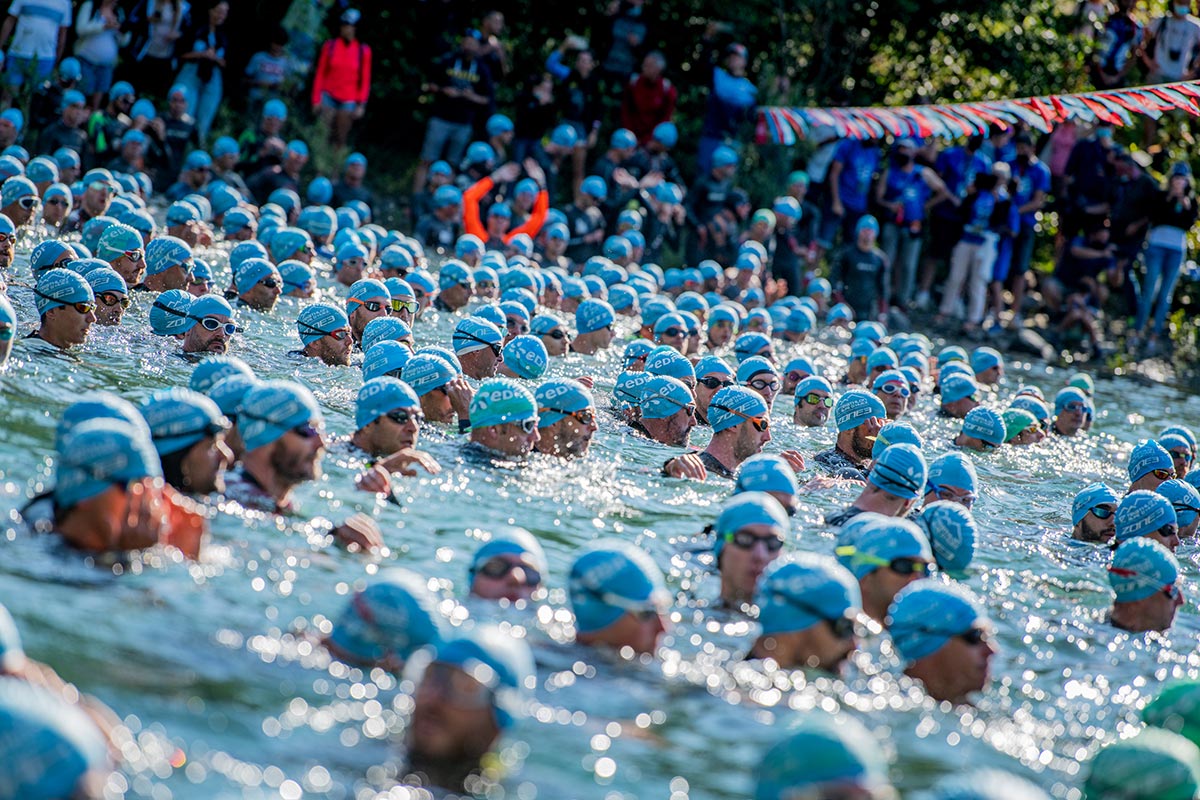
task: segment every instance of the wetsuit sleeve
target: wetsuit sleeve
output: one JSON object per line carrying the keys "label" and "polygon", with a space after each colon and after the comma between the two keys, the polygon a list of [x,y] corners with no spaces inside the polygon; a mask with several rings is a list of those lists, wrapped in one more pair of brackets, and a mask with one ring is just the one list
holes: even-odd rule
{"label": "wetsuit sleeve", "polygon": [[549,204],[549,196],[547,190],[543,189],[537,193],[534,205],[528,218],[523,224],[512,230],[504,236],[504,241],[508,244],[516,235],[524,233],[535,239],[543,224],[548,214]]}
{"label": "wetsuit sleeve", "polygon": [[490,177],[483,178],[463,192],[463,219],[465,231],[478,237],[483,240],[487,239],[486,230],[481,221],[479,210],[479,202],[482,197],[492,190],[494,183]]}

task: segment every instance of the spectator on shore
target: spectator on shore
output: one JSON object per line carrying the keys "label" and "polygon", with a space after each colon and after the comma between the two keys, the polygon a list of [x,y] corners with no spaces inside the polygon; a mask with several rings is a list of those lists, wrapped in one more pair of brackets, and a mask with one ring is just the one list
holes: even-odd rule
{"label": "spectator on shore", "polygon": [[330,132],[332,144],[339,147],[346,144],[353,123],[363,118],[370,92],[372,61],[372,52],[370,47],[357,39],[356,34],[361,15],[357,9],[349,8],[341,14],[339,36],[329,40],[322,46],[315,72],[312,93],[312,106]]}

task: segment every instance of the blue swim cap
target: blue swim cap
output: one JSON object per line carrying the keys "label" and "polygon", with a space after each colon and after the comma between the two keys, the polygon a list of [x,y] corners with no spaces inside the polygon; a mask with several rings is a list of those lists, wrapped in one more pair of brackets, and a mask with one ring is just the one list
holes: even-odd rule
{"label": "blue swim cap", "polygon": [[416,394],[407,384],[393,377],[375,377],[364,382],[356,397],[355,424],[360,430],[381,417],[399,409],[420,409],[420,401]]}
{"label": "blue swim cap", "polygon": [[531,532],[521,527],[502,525],[485,531],[481,530],[474,532],[488,537],[473,555],[468,570],[468,583],[472,583],[478,568],[492,558],[503,555],[522,556],[524,561],[543,576],[548,574],[548,563],[542,546]]}
{"label": "blue swim cap", "polygon": [[319,428],[324,420],[316,400],[307,388],[297,383],[285,381],[268,381],[259,384],[248,391],[241,401],[238,413],[238,428],[248,452],[274,443],[292,429],[307,423]]}
{"label": "blue swim cap", "polygon": [[915,499],[923,494],[927,476],[927,467],[921,451],[914,445],[902,443],[887,448],[873,463],[868,476],[868,482],[893,495],[909,500]]}
{"label": "blue swim cap", "polygon": [[1179,565],[1174,555],[1164,546],[1156,541],[1143,537],[1138,537],[1121,542],[1114,553],[1112,564],[1108,570],[1109,581],[1115,593],[1117,602],[1134,602],[1147,598],[1166,587],[1175,583],[1179,576]]}
{"label": "blue swim cap", "polygon": [[768,567],[762,576],[756,600],[759,610],[758,620],[764,636],[803,631],[822,621],[831,621],[860,613],[862,602],[859,584],[850,572],[831,557],[814,553],[800,552],[786,558],[778,559]]}
{"label": "blue swim cap", "polygon": [[762,356],[750,356],[739,363],[736,373],[736,379],[739,384],[746,385],[758,375],[769,374],[777,378],[779,377],[778,371],[772,362]]}
{"label": "blue swim cap", "polygon": [[806,713],[784,739],[767,751],[756,771],[756,787],[753,800],[784,800],[798,796],[809,796],[810,790],[821,797],[820,788],[828,784],[840,787],[848,785],[874,792],[888,789],[887,760],[874,735],[856,719],[845,714],[834,717],[822,711],[815,710]]}
{"label": "blue swim cap", "polygon": [[76,260],[76,254],[68,245],[58,240],[50,239],[42,242],[35,246],[30,256],[30,265],[35,274],[52,266],[54,262],[66,255],[72,260]]}
{"label": "blue swim cap", "polygon": [[970,358],[970,365],[973,371],[977,374],[997,366],[1003,366],[1003,357],[998,351],[990,347],[978,347],[972,351]]}
{"label": "blue swim cap", "polygon": [[[926,534],[911,520],[889,517],[871,512],[866,512],[857,515],[843,527],[836,552],[839,563],[848,568],[859,579],[898,558],[918,558],[933,562],[933,556]],[[895,447],[911,447],[906,444]]]}
{"label": "blue swim cap", "polygon": [[333,645],[360,664],[380,661],[392,656],[405,661],[419,648],[429,645],[439,646],[443,639],[444,617],[437,608],[438,598],[429,590],[426,580],[416,573],[404,568],[392,568],[382,572],[365,588],[352,597],[334,623],[329,638]]}
{"label": "blue swim cap", "polygon": [[1004,443],[1007,433],[1005,422],[1001,415],[989,408],[979,406],[968,412],[963,421],[961,432],[966,436],[976,438],[986,443],[998,446]]}
{"label": "blue swim cap", "polygon": [[840,320],[849,321],[853,321],[854,317],[854,313],[850,306],[844,303],[838,303],[831,307],[826,315],[826,324],[831,325]]}
{"label": "blue swim cap", "polygon": [[448,361],[430,353],[420,353],[412,356],[403,367],[402,379],[414,389],[420,398],[430,392],[443,386],[450,381],[457,377],[457,373]]}
{"label": "blue swim cap", "polygon": [[390,306],[391,296],[385,284],[377,279],[364,278],[354,282],[348,289],[345,307],[347,318],[364,302],[381,302],[386,306]]}
{"label": "blue swim cap", "polygon": [[474,394],[470,404],[469,415],[472,430],[479,430],[485,428],[537,418],[537,403],[532,393],[522,385],[506,378],[492,378],[483,382]]}
{"label": "blue swim cap", "polygon": [[312,252],[313,248],[312,241],[307,231],[299,228],[289,227],[283,227],[274,232],[269,241],[269,248],[271,257],[276,263],[294,257],[302,251]]}
{"label": "blue swim cap", "polygon": [[489,690],[497,726],[502,730],[509,729],[524,712],[537,682],[533,656],[526,642],[512,633],[490,625],[480,625],[436,647],[435,662],[459,667]]}
{"label": "blue swim cap", "polygon": [[886,418],[886,409],[882,401],[871,393],[858,389],[851,389],[840,396],[837,400],[834,407],[834,420],[839,432],[849,431],[859,426],[873,418]]}
{"label": "blue swim cap", "polygon": [[1083,789],[1088,800],[1190,800],[1200,793],[1200,749],[1185,737],[1167,730],[1149,727],[1132,737],[1114,742],[1101,750],[1093,757]]}
{"label": "blue swim cap", "polygon": [[144,429],[116,419],[93,419],[76,425],[61,440],[58,460],[55,467],[55,482],[54,497],[58,508],[67,509],[102,493],[115,484],[122,484],[148,477],[161,477],[159,457]]}
{"label": "blue swim cap", "polygon": [[1184,426],[1171,426],[1163,430],[1159,438],[1160,442],[1165,437],[1172,434],[1180,436],[1186,440],[1190,448],[1195,451],[1197,447],[1197,441],[1194,432],[1190,429]]}
{"label": "blue swim cap", "polygon": [[152,333],[162,336],[172,336],[185,333],[195,325],[190,316],[191,309],[196,298],[186,291],[181,289],[163,291],[154,300],[149,313],[149,321]]}
{"label": "blue swim cap", "polygon": [[150,430],[137,408],[127,400],[109,392],[100,391],[86,393],[83,398],[73,403],[64,410],[58,421],[55,434],[55,451],[61,451],[63,440],[80,424],[97,419],[112,419],[129,425],[139,430],[144,438],[149,440]]}
{"label": "blue swim cap", "polygon": [[218,407],[209,397],[196,391],[180,388],[158,390],[143,403],[139,410],[150,429],[153,443],[160,456],[165,456],[188,448],[207,438],[228,430],[230,424]]}
{"label": "blue swim cap", "polygon": [[[768,414],[768,407],[761,395],[750,389],[740,386],[724,387],[714,394],[709,402],[708,417],[714,435],[742,424],[749,418],[761,417]],[[663,416],[668,416],[679,409],[676,408]]]}
{"label": "blue swim cap", "polygon": [[951,639],[976,627],[989,624],[987,616],[975,594],[962,585],[923,580],[910,584],[898,593],[889,608],[886,623],[897,651],[904,662],[910,664],[935,653]]}
{"label": "blue swim cap", "polygon": [[974,465],[970,458],[965,454],[957,452],[951,452],[942,455],[936,459],[929,465],[926,491],[935,491],[935,487],[950,487],[959,489],[973,494],[977,493],[978,479]]}
{"label": "blue swim cap", "polygon": [[895,352],[887,347],[878,347],[869,355],[866,364],[868,372],[873,371],[877,368],[882,367],[893,369],[899,367],[899,359]]}
{"label": "blue swim cap", "polygon": [[234,356],[224,355],[210,355],[202,359],[193,369],[189,382],[189,388],[193,391],[205,394],[220,380],[231,375],[242,375],[251,379],[256,378],[253,370],[241,359]]}
{"label": "blue swim cap", "polygon": [[665,376],[649,376],[641,390],[640,405],[642,419],[663,419],[671,416],[683,408],[695,402],[690,390],[686,385],[677,379]]}
{"label": "blue swim cap", "polygon": [[669,376],[686,382],[689,380],[693,381],[697,378],[695,371],[690,361],[673,348],[665,345],[654,348],[646,357],[644,369],[648,374]]}
{"label": "blue swim cap", "polygon": [[412,352],[405,346],[394,340],[384,340],[376,342],[366,349],[362,369],[362,376],[365,381],[384,376],[397,377],[412,357]]}
{"label": "blue swim cap", "polygon": [[812,330],[816,327],[816,316],[810,309],[803,307],[799,307],[789,311],[786,318],[785,327],[788,332],[797,333],[806,333]]}
{"label": "blue swim cap", "polygon": [[306,307],[298,314],[296,322],[298,333],[302,345],[307,345],[318,340],[332,332],[344,329],[349,327],[348,315],[340,308],[326,303],[317,303]]}
{"label": "blue swim cap", "polygon": [[518,378],[533,380],[540,378],[545,372],[549,365],[549,356],[546,348],[539,337],[531,335],[521,335],[514,338],[504,347],[502,352],[504,365],[515,373]]}
{"label": "blue swim cap", "polygon": [[86,279],[81,275],[71,270],[60,268],[54,268],[39,273],[34,291],[36,304],[39,316],[43,317],[52,309],[75,303],[95,303],[94,294]]}
{"label": "blue swim cap", "polygon": [[553,379],[545,382],[536,389],[535,396],[538,407],[539,428],[545,428],[563,419],[566,413],[582,411],[594,407],[593,396],[588,388],[574,379]]}
{"label": "blue swim cap", "polygon": [[975,395],[978,391],[978,386],[972,378],[965,375],[954,374],[943,378],[941,382],[941,404],[945,405]]}
{"label": "blue swim cap", "polygon": [[304,288],[308,283],[315,280],[315,272],[307,265],[300,261],[288,259],[277,265],[283,285],[282,290],[285,295],[295,290]]}
{"label": "blue swim cap", "polygon": [[1101,504],[1118,504],[1121,500],[1115,491],[1105,484],[1097,482],[1088,486],[1076,494],[1072,504],[1072,526],[1078,525],[1093,508]]}
{"label": "blue swim cap", "polygon": [[95,295],[99,295],[106,292],[118,292],[127,295],[129,290],[125,280],[114,269],[100,267],[89,271],[85,276]]}
{"label": "blue swim cap", "polygon": [[[103,260],[111,262],[129,252],[144,249],[143,241],[140,233],[132,227],[115,221],[105,229],[98,240],[96,251],[97,257]],[[147,274],[155,274],[150,272],[150,265],[147,259]]]}
{"label": "blue swim cap", "polygon": [[1141,442],[1132,449],[1128,466],[1129,481],[1134,482],[1155,470],[1166,470],[1174,474],[1174,463],[1169,452],[1155,440],[1149,439]]}
{"label": "blue swim cap", "polygon": [[866,361],[875,350],[877,346],[870,341],[865,339],[854,339],[851,344],[849,359],[851,361],[861,358]]}
{"label": "blue swim cap", "polygon": [[399,342],[403,340],[411,340],[412,334],[410,327],[398,318],[389,316],[373,319],[364,327],[362,337],[362,348],[364,352],[369,351],[373,345],[382,341],[388,341]]}
{"label": "blue swim cap", "polygon": [[47,156],[38,156],[30,161],[26,168],[26,176],[36,184],[58,181],[60,175],[58,165],[53,159]]}
{"label": "blue swim cap", "polygon": [[786,511],[775,497],[762,491],[750,491],[735,494],[727,499],[713,526],[714,540],[713,550],[714,558],[718,558],[723,550],[727,540],[740,529],[753,525],[765,525],[776,529],[781,538],[785,538],[790,528],[788,517]]}
{"label": "blue swim cap", "polygon": [[738,470],[734,490],[734,495],[746,492],[770,492],[787,494],[795,496],[799,490],[796,474],[790,464],[778,455],[760,453],[745,460]]}
{"label": "blue swim cap", "polygon": [[269,277],[274,277],[282,284],[282,279],[275,265],[265,259],[251,258],[243,262],[236,273],[235,282],[240,293],[245,293],[252,289],[261,281]]}
{"label": "blue swim cap", "polygon": [[452,343],[456,354],[467,354],[494,346],[498,348],[502,344],[504,335],[498,327],[480,316],[469,316],[459,321],[455,328],[452,338]]}
{"label": "blue swim cap", "polygon": [[931,544],[931,548],[939,568],[954,577],[961,577],[973,559],[978,532],[978,528],[970,511],[959,503],[948,501],[937,501],[926,506],[915,520],[925,532]]}
{"label": "blue swim cap", "polygon": [[749,332],[738,335],[734,343],[735,358],[740,362],[752,356],[761,355],[765,352],[771,352],[772,345],[769,336],[759,332]]}
{"label": "blue swim cap", "polygon": [[103,735],[80,705],[69,704],[59,696],[21,677],[2,677],[0,681],[0,771],[0,792],[5,797],[23,800],[55,800],[76,796],[83,778],[90,772],[98,772],[108,765],[108,747]]}
{"label": "blue swim cap", "polygon": [[1059,391],[1055,397],[1055,405],[1054,410],[1056,415],[1060,414],[1064,412],[1068,404],[1076,402],[1083,404],[1085,407],[1090,408],[1091,404],[1086,394],[1080,389],[1073,387],[1068,387]]}
{"label": "blue swim cap", "polygon": [[272,118],[282,120],[286,120],[288,115],[287,106],[282,100],[276,99],[269,99],[263,106],[261,115],[265,118]]}
{"label": "blue swim cap", "polygon": [[1024,410],[1032,414],[1041,423],[1048,424],[1051,418],[1051,413],[1049,408],[1045,403],[1030,395],[1017,395],[1010,404],[1010,408]]}
{"label": "blue swim cap", "polygon": [[615,320],[615,313],[612,307],[605,301],[594,298],[589,298],[582,301],[577,308],[575,318],[577,331],[581,335],[594,332],[613,324]]}
{"label": "blue swim cap", "polygon": [[[922,437],[908,422],[898,421],[887,422],[879,431],[872,448],[872,458],[877,459],[890,445],[905,443],[913,445],[919,449],[923,448],[924,443]],[[797,396],[801,394],[798,389]]]}
{"label": "blue swim cap", "polygon": [[1170,501],[1176,513],[1178,527],[1184,528],[1190,525],[1200,513],[1200,492],[1190,484],[1180,479],[1171,479],[1160,484],[1156,491]]}
{"label": "blue swim cap", "polygon": [[[703,378],[712,375],[720,375],[731,379],[734,378],[734,371],[719,357],[712,355],[708,355],[700,359],[696,364],[694,368],[694,373],[697,378]],[[626,353],[628,358],[629,348],[627,348]]]}
{"label": "blue swim cap", "polygon": [[569,597],[576,619],[576,631],[585,634],[597,632],[615,623],[629,610],[663,610],[671,602],[661,571],[647,552],[626,541],[607,539],[595,543],[576,559],[570,569],[568,584]]}
{"label": "blue swim cap", "polygon": [[1167,498],[1157,493],[1143,490],[1129,492],[1120,502],[1115,515],[1116,537],[1117,544],[1152,533],[1167,525],[1177,524],[1178,520],[1173,506]]}

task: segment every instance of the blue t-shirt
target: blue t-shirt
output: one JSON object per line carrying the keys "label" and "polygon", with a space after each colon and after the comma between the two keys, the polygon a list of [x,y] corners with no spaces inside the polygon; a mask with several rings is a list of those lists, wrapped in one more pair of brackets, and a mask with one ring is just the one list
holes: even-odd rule
{"label": "blue t-shirt", "polygon": [[[990,160],[980,152],[970,154],[965,147],[958,146],[942,151],[935,162],[935,169],[947,187],[950,194],[964,200],[977,174],[989,174],[992,166]],[[934,207],[939,216],[952,219],[958,218],[960,214],[959,209],[949,202],[943,202]]]}
{"label": "blue t-shirt", "polygon": [[839,144],[833,161],[843,163],[843,168],[839,176],[840,199],[846,210],[855,213],[862,213],[867,210],[869,194],[874,173],[879,163],[880,155],[877,147],[868,147],[858,140],[846,139]]}
{"label": "blue t-shirt", "polygon": [[254,54],[247,65],[245,72],[246,76],[255,84],[264,83],[270,87],[277,87],[282,84],[287,70],[287,57],[276,57],[265,51],[261,51]]}
{"label": "blue t-shirt", "polygon": [[906,224],[924,219],[925,204],[931,193],[928,185],[922,176],[924,167],[918,166],[907,172],[894,166],[888,170],[884,195],[884,200],[890,203],[899,202],[903,203],[903,220]]}
{"label": "blue t-shirt", "polygon": [[[1014,206],[1019,208],[1030,202],[1037,191],[1048,192],[1051,184],[1051,175],[1048,167],[1040,161],[1033,161],[1023,169],[1014,168],[1013,175],[1017,182],[1017,186],[1014,196]],[[1020,215],[1020,221],[1021,227],[1032,228],[1036,222],[1036,212],[1029,212]]]}

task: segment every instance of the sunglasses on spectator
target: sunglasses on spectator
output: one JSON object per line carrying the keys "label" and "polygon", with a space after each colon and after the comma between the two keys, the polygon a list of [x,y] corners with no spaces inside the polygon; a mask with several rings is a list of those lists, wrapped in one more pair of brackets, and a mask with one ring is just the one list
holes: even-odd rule
{"label": "sunglasses on spectator", "polygon": [[560,409],[548,408],[539,408],[539,414],[556,413],[571,417],[583,426],[589,426],[595,423],[596,419],[595,412],[590,408],[577,411],[568,411]]}
{"label": "sunglasses on spectator", "polygon": [[524,563],[510,561],[502,557],[497,556],[487,560],[474,571],[490,579],[497,580],[505,578],[516,568],[521,568],[525,576],[524,585],[539,586],[542,578],[540,572]]}
{"label": "sunglasses on spectator", "polygon": [[770,420],[766,415],[750,416],[739,411],[723,406],[714,404],[710,404],[710,408],[727,412],[732,414],[752,423],[753,427],[760,432],[764,432],[768,430],[770,426]]}
{"label": "sunglasses on spectator", "polygon": [[834,398],[827,396],[823,396],[816,393],[809,393],[802,398],[803,402],[810,405],[814,405],[822,404],[827,408],[831,408],[834,406],[835,402]]}
{"label": "sunglasses on spectator", "polygon": [[350,298],[348,302],[360,305],[370,312],[375,313],[385,308],[385,304],[381,301],[367,300],[363,300],[355,298]]}
{"label": "sunglasses on spectator", "polygon": [[102,292],[97,295],[97,299],[106,306],[110,307],[120,305],[122,309],[127,309],[131,306],[131,301],[127,296],[123,296],[113,292]]}
{"label": "sunglasses on spectator", "polygon": [[232,336],[236,333],[244,331],[232,322],[223,322],[212,316],[199,317],[192,315],[187,315],[187,317],[200,323],[206,330],[214,332],[220,330],[222,330],[226,336]]}
{"label": "sunglasses on spectator", "polygon": [[742,550],[752,550],[757,543],[762,543],[769,552],[778,552],[783,547],[784,541],[781,537],[773,535],[758,536],[745,529],[725,534],[725,540]]}
{"label": "sunglasses on spectator", "polygon": [[710,376],[698,379],[698,384],[703,385],[708,388],[714,390],[729,387],[735,385],[734,381]]}
{"label": "sunglasses on spectator", "polygon": [[397,409],[384,415],[390,420],[400,425],[405,425],[414,420],[418,426],[425,424],[425,417],[420,411],[410,411],[406,409]]}

